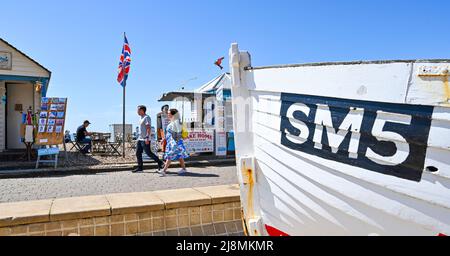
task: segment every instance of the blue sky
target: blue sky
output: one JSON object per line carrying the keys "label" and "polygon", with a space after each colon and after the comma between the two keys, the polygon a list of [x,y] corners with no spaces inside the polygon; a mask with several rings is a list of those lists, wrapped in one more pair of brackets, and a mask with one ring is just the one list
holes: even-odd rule
{"label": "blue sky", "polygon": [[[116,81],[118,61],[123,41],[122,33],[126,31],[133,52],[131,73],[128,81],[127,94],[127,123],[136,123],[135,107],[139,104],[148,105],[153,120],[161,105],[157,100],[163,92],[178,90],[184,81],[197,77],[186,85],[186,89],[197,88],[222,72],[212,64],[218,57],[227,56],[231,42],[238,42],[241,49],[251,51],[253,66],[326,61],[434,58],[450,58],[450,18],[448,14],[450,2],[446,0],[438,1],[345,1],[316,1],[274,1],[216,1],[208,0],[172,1],[131,0],[127,1],[104,0],[86,1],[15,0],[2,2],[0,36],[38,61],[53,72],[48,96],[69,97],[66,129],[73,131],[86,118],[93,123],[91,131],[107,131],[110,123],[122,123],[122,90]],[[224,65],[228,71],[228,57]]]}

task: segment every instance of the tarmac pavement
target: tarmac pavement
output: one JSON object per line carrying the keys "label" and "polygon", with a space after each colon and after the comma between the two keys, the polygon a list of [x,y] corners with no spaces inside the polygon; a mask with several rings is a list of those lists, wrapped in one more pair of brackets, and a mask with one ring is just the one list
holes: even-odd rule
{"label": "tarmac pavement", "polygon": [[131,173],[132,165],[123,167],[121,170],[116,169],[108,170],[61,170],[57,171],[50,169],[40,173],[29,173],[20,177],[0,178],[0,202],[8,202],[70,197],[116,193],[139,192],[159,190],[196,187],[220,185],[233,184],[238,183],[236,172],[236,167],[233,162],[211,165],[211,163],[188,165],[188,173],[182,176],[176,175],[179,168],[175,166],[169,169],[169,173],[166,177],[161,177],[156,173],[156,169],[149,165],[144,173]]}

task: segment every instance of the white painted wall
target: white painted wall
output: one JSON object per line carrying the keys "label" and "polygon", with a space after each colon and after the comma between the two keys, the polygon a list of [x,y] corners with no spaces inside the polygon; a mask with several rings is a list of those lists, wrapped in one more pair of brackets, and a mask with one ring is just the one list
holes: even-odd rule
{"label": "white painted wall", "polygon": [[0,41],[0,51],[11,52],[12,54],[12,70],[0,70],[0,75],[10,75],[23,76],[44,77],[49,77],[50,74],[44,69],[35,63],[30,60],[25,56],[19,52],[10,47],[6,44]]}

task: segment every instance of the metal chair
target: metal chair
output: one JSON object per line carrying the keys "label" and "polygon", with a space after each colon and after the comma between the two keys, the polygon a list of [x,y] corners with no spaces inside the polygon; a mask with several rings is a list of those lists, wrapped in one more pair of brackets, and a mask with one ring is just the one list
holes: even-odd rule
{"label": "metal chair", "polygon": [[80,153],[81,153],[84,146],[88,144],[84,144],[77,141],[77,137],[75,133],[73,134],[74,140],[69,141],[70,144],[72,144],[72,146],[69,151],[70,151],[74,148]]}

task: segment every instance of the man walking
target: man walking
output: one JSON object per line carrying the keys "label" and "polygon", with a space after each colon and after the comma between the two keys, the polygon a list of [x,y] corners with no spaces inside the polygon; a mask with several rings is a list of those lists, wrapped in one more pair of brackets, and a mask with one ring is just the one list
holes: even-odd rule
{"label": "man walking", "polygon": [[135,170],[131,171],[135,173],[138,172],[143,172],[143,164],[142,153],[145,151],[146,154],[155,161],[157,162],[159,171],[163,166],[163,162],[152,152],[150,148],[151,128],[151,121],[150,117],[146,113],[146,107],[141,104],[138,108],[137,112],[140,117],[139,126],[139,132],[137,145],[136,154],[138,166]]}

